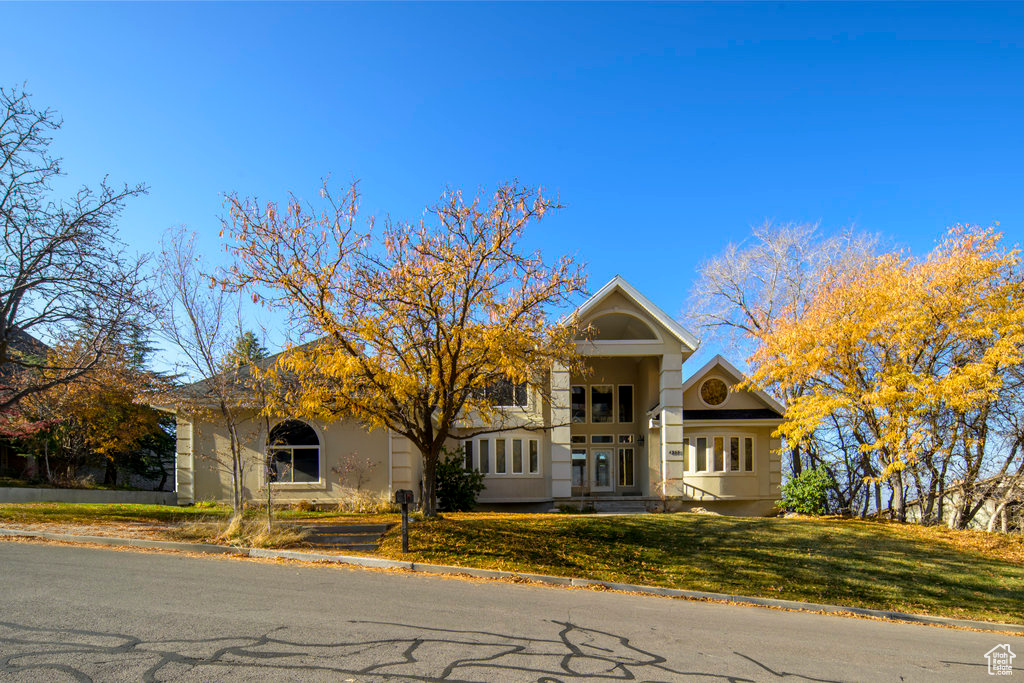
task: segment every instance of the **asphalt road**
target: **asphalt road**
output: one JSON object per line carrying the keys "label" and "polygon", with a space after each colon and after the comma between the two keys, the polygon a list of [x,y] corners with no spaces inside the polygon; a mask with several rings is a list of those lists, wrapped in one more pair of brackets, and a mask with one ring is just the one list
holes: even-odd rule
{"label": "asphalt road", "polygon": [[[984,654],[997,644],[1009,642],[1024,664],[1024,638],[836,617],[620,594],[339,568],[0,541],[0,680],[254,680],[562,682],[576,681],[775,680],[989,680]],[[1024,679],[1024,665],[996,681]]]}

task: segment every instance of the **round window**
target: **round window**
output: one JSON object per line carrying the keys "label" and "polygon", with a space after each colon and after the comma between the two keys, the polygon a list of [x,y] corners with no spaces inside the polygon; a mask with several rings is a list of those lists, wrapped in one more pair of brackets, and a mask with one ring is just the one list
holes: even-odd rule
{"label": "round window", "polygon": [[728,386],[721,379],[715,378],[710,378],[701,385],[700,392],[701,399],[709,406],[717,406],[723,404],[729,393]]}

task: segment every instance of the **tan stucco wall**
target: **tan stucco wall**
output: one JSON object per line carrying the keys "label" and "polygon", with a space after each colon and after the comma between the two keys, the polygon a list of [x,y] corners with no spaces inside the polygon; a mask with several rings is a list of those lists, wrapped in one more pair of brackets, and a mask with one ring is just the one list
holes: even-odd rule
{"label": "tan stucco wall", "polygon": [[[684,421],[684,437],[690,440],[687,468],[683,476],[685,498],[703,503],[707,502],[743,499],[778,500],[780,496],[780,455],[776,450],[779,442],[771,437],[774,427],[768,426],[754,427],[724,421],[713,426],[688,426]],[[695,468],[693,449],[697,438],[715,436],[754,437],[754,472],[696,473]]]}
{"label": "tan stucco wall", "polygon": [[683,402],[684,410],[705,410],[712,409],[699,398],[699,389],[705,380],[714,377],[721,379],[730,387],[730,392],[724,403],[713,408],[722,409],[762,409],[768,407],[761,399],[748,390],[735,388],[736,380],[723,372],[713,370],[705,375],[692,386],[683,392]]}
{"label": "tan stucco wall", "polygon": [[[346,487],[356,487],[358,472],[350,472],[343,483],[341,473],[333,470],[343,468],[345,462],[355,462],[363,471],[362,490],[388,495],[388,436],[385,430],[368,431],[355,424],[340,422],[325,425],[314,421],[307,421],[317,432],[320,442],[320,481],[315,483],[272,483],[272,494],[275,501],[292,502],[303,500],[315,502],[342,498]],[[179,417],[178,431],[192,435],[190,439],[179,442],[179,451],[188,447],[190,456],[179,463],[179,483],[186,479],[191,481],[191,497],[192,501],[211,500],[227,501],[231,497],[230,452],[227,427],[210,420],[197,420],[194,425]],[[250,418],[240,424],[239,437],[243,447],[243,487],[246,499],[263,500],[266,495],[264,457],[267,430],[263,420]],[[182,491],[179,484],[179,502],[191,502],[183,499]],[[188,471],[187,464],[190,459],[193,471]],[[271,428],[280,421],[271,421]]]}

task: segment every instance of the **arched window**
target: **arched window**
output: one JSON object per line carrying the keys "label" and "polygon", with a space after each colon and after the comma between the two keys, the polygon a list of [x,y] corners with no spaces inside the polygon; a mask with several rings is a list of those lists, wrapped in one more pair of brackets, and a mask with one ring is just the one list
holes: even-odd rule
{"label": "arched window", "polygon": [[320,448],[319,439],[312,426],[297,420],[288,420],[277,425],[271,430],[268,441],[269,471],[269,481],[281,483],[301,483],[318,482],[320,478]]}

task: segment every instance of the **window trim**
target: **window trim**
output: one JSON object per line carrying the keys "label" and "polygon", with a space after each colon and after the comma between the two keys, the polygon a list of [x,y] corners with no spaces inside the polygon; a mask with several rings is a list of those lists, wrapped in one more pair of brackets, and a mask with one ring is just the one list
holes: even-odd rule
{"label": "window trim", "polygon": [[[717,375],[713,375],[704,378],[697,386],[697,396],[703,405],[711,409],[722,409],[729,401],[733,395],[733,391],[728,382],[723,378]],[[722,402],[718,404],[710,404],[705,401],[703,397],[702,392],[704,385],[711,380],[717,380],[722,382],[726,388],[726,395]]]}
{"label": "window trim", "polygon": [[[505,380],[510,385],[512,394],[512,403],[508,404],[496,403],[489,403],[492,408],[512,409],[517,409],[529,411],[532,403],[532,392],[530,386],[527,382],[522,382],[514,383],[509,380]],[[522,405],[515,402],[515,398],[516,390],[521,386],[523,387],[525,401]],[[490,387],[484,389],[486,397],[486,392],[490,390]]]}
{"label": "window trim", "polygon": [[[475,471],[481,472],[485,478],[514,479],[525,478],[529,479],[544,478],[542,441],[535,433],[523,431],[511,431],[507,432],[482,434],[467,438],[458,437],[459,444],[465,453],[466,444],[471,442],[474,456],[473,466]],[[521,442],[522,472],[513,472],[514,444],[517,440]],[[504,442],[506,468],[504,472],[497,472],[497,454],[499,441]],[[537,444],[537,471],[531,471],[529,458],[531,441]],[[488,472],[481,471],[481,441],[488,441],[487,456]]]}
{"label": "window trim", "polygon": [[[617,424],[635,424],[637,420],[636,405],[636,393],[634,384],[630,383],[616,385],[614,400],[615,403],[614,410]],[[620,392],[622,387],[629,387],[631,398],[631,415],[633,419],[629,421],[621,421],[621,396]]]}
{"label": "window trim", "polygon": [[[683,438],[684,460],[684,473],[689,475],[710,476],[749,476],[758,474],[757,459],[757,436],[748,432],[729,430],[722,431],[709,431],[696,434],[689,434]],[[737,438],[739,443],[740,469],[734,471],[730,469],[730,443],[731,438]],[[714,441],[720,437],[723,441],[723,463],[724,469],[720,471],[714,470]],[[697,469],[697,439],[706,439],[706,463],[707,469],[701,470]],[[748,439],[751,445],[751,469],[746,471],[745,445]]]}
{"label": "window trim", "polygon": [[[616,410],[617,401],[615,396],[616,392],[616,385],[613,383],[596,383],[589,385],[588,402],[590,410],[588,411],[589,424],[605,425],[608,424],[615,424],[617,419]],[[604,421],[596,421],[594,418],[594,390],[600,387],[607,387],[610,399],[609,414],[609,419]]]}
{"label": "window trim", "polygon": [[[570,424],[588,424],[589,416],[589,387],[585,384],[570,385],[569,394]],[[577,388],[582,389],[583,397],[583,420],[576,420],[573,413],[574,409],[572,400],[573,392]]]}
{"label": "window trim", "polygon": [[[637,488],[637,478],[636,473],[637,455],[635,446],[632,442],[626,443],[620,442],[616,444],[616,460],[617,470],[615,478],[617,484],[616,488],[627,489]],[[628,471],[629,476],[632,481],[629,484],[623,481],[623,475],[627,473],[622,461],[626,450],[630,451],[631,459],[631,466]]]}
{"label": "window trim", "polygon": [[[262,438],[263,478],[264,484],[281,490],[303,490],[326,489],[326,480],[324,475],[325,461],[324,433],[315,422],[291,417],[277,419],[270,427],[268,432]],[[280,425],[290,421],[300,422],[310,427],[316,435],[319,443],[316,447],[318,452],[318,474],[319,478],[315,481],[303,482],[282,482],[269,480],[269,472],[266,466],[270,449],[279,447],[272,447],[270,443],[270,433]],[[312,448],[312,445],[301,445],[299,447]],[[294,446],[287,446],[284,448],[294,448]]]}

